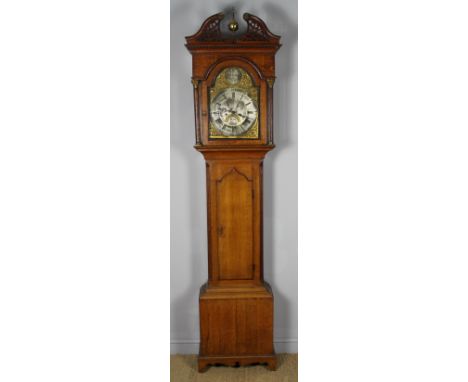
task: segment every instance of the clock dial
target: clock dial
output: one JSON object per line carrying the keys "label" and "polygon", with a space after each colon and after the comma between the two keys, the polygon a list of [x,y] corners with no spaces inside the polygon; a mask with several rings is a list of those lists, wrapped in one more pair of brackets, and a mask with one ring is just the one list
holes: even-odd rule
{"label": "clock dial", "polygon": [[210,101],[209,102],[209,139],[216,139],[231,138],[238,139],[259,139],[258,102],[258,88],[254,85],[251,77],[245,70],[239,67],[227,67],[218,74],[212,87],[209,88]]}
{"label": "clock dial", "polygon": [[213,125],[218,131],[227,136],[238,136],[248,131],[253,125],[257,118],[258,113],[254,102],[248,95],[246,91],[234,88],[228,88],[219,93],[213,100],[210,107],[211,113],[211,121]]}

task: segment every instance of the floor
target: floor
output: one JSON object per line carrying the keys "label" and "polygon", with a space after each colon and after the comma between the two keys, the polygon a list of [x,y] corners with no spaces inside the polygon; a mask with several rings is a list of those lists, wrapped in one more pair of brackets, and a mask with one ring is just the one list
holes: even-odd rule
{"label": "floor", "polygon": [[221,366],[211,367],[204,373],[198,373],[197,368],[197,355],[171,355],[171,382],[185,382],[189,381],[202,382],[298,382],[298,354],[278,354],[277,367],[276,371],[268,371],[265,366],[261,365],[242,367],[229,367]]}

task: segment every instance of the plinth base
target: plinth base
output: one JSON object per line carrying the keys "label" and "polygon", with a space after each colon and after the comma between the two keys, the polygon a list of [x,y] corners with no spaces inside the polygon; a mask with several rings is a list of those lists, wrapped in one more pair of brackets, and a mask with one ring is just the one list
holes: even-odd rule
{"label": "plinth base", "polygon": [[210,365],[217,365],[240,366],[258,363],[266,363],[271,371],[276,369],[276,358],[273,346],[273,294],[267,282],[260,285],[247,285],[212,287],[205,284],[200,291],[200,338],[199,371],[204,371]]}
{"label": "plinth base", "polygon": [[209,366],[216,366],[220,365],[229,366],[245,366],[259,364],[266,364],[267,368],[272,371],[276,370],[276,358],[275,354],[270,355],[263,355],[241,356],[198,356],[198,371],[202,373],[206,371]]}

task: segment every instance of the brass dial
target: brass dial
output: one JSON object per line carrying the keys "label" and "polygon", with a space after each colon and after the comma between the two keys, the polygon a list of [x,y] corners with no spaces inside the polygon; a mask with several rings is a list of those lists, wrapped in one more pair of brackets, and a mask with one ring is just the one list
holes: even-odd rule
{"label": "brass dial", "polygon": [[210,107],[211,111],[210,115],[213,125],[218,131],[227,136],[238,136],[248,131],[256,120],[258,115],[257,109],[252,99],[248,96],[247,92],[241,89],[231,88],[227,88],[216,96],[212,102]]}
{"label": "brass dial", "polygon": [[254,85],[250,76],[245,70],[239,67],[228,67],[221,71],[216,78],[214,85],[210,89],[209,118],[210,132],[209,136],[211,139],[228,138],[239,138],[258,139],[259,130],[258,125],[258,88]]}

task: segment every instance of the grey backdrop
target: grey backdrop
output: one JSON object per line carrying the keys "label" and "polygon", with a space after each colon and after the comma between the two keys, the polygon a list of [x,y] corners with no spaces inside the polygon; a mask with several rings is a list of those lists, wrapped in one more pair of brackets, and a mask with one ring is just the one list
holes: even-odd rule
{"label": "grey backdrop", "polygon": [[275,302],[274,331],[276,352],[297,352],[297,136],[297,1],[259,0],[249,3],[208,0],[171,0],[171,164],[171,353],[197,353],[199,337],[198,304],[198,289],[207,280],[207,237],[206,214],[205,169],[203,157],[193,148],[194,142],[193,92],[191,81],[191,56],[184,46],[184,37],[195,33],[207,16],[236,7],[238,21],[243,24],[242,14],[246,11],[262,18],[273,33],[281,35],[282,46],[276,55],[276,70],[277,78],[274,89],[274,132],[276,148],[267,155],[264,164],[264,244],[265,278],[273,287]]}

